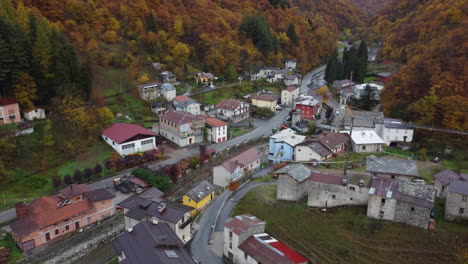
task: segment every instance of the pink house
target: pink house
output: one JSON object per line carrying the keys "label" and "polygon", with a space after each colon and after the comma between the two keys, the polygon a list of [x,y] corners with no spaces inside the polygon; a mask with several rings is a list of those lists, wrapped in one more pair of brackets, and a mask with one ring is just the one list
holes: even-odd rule
{"label": "pink house", "polygon": [[21,122],[21,118],[20,113],[19,106],[15,98],[11,97],[3,97],[5,98],[0,98],[0,125],[4,125],[13,123],[17,123]]}

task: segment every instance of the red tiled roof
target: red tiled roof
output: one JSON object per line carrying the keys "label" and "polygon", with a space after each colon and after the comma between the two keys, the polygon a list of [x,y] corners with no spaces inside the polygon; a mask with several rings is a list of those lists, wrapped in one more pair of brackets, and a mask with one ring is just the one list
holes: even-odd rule
{"label": "red tiled roof", "polygon": [[343,177],[334,174],[330,174],[313,172],[312,173],[309,179],[311,181],[324,183],[329,184],[341,185],[342,183]]}
{"label": "red tiled roof", "polygon": [[3,97],[5,98],[0,98],[0,106],[10,105],[13,104],[17,104],[17,102],[15,98],[13,97]]}
{"label": "red tiled roof", "polygon": [[268,94],[261,94],[257,95],[252,95],[252,97],[250,98],[263,101],[276,101],[278,98],[276,96]]}
{"label": "red tiled roof", "polygon": [[233,173],[236,169],[238,165],[240,165],[244,166],[249,164],[258,159],[261,155],[255,147],[254,147],[222,163],[223,167],[225,167],[229,172]]}
{"label": "red tiled roof", "polygon": [[114,123],[114,124],[104,130],[102,133],[105,136],[120,144],[121,143],[137,135],[141,135],[152,136],[154,137],[158,135],[157,134],[149,130],[137,125],[132,124],[120,123]]}
{"label": "red tiled roof", "polygon": [[182,102],[190,100],[192,100],[192,99],[188,97],[183,95],[178,95],[180,96],[176,96],[173,100],[177,102]]}
{"label": "red tiled roof", "polygon": [[288,86],[288,87],[284,89],[286,90],[290,92],[291,92],[299,88],[299,86],[295,85],[290,85],[292,86]]}
{"label": "red tiled roof", "polygon": [[239,248],[240,249],[260,263],[267,264],[300,264],[307,263],[308,260],[293,250],[272,237],[265,233],[251,236],[240,245]]}
{"label": "red tiled roof", "polygon": [[89,185],[85,184],[72,184],[67,187],[59,191],[60,195],[61,193],[65,198],[70,199],[82,194],[85,192],[88,192],[93,190]]}
{"label": "red tiled roof", "polygon": [[140,187],[144,188],[149,186],[147,182],[137,177],[133,176],[131,177],[129,177],[129,181],[139,186]]}
{"label": "red tiled roof", "polygon": [[216,108],[227,109],[234,110],[240,106],[241,102],[242,101],[236,100],[231,100],[225,99],[216,105]]}
{"label": "red tiled roof", "polygon": [[196,116],[186,112],[178,111],[170,111],[160,115],[160,119],[163,120],[167,120],[174,123],[178,124],[182,124],[191,123],[196,121],[200,121],[204,120],[204,118],[199,116]]}
{"label": "red tiled roof", "polygon": [[90,201],[86,199],[84,200],[76,201],[71,204],[60,207],[57,205],[64,200],[56,196],[50,196],[48,197],[41,197],[35,200],[28,205],[27,204],[28,215],[25,217],[16,221],[10,226],[14,233],[23,238],[35,231],[39,229],[70,218],[81,213],[94,209]]}
{"label": "red tiled roof", "polygon": [[228,125],[227,123],[221,120],[211,117],[206,117],[205,121],[207,125],[210,125],[216,127]]}
{"label": "red tiled roof", "polygon": [[264,222],[256,217],[250,214],[245,214],[247,215],[239,215],[228,219],[225,224],[224,227],[228,228],[229,230],[238,235],[248,230],[249,228],[260,225],[264,225]]}

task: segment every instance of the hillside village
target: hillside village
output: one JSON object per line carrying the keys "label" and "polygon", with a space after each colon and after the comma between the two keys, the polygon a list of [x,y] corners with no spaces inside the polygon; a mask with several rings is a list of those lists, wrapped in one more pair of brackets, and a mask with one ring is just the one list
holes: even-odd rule
{"label": "hillside village", "polygon": [[[386,88],[399,73],[401,65],[393,61],[376,59],[374,50],[361,41],[338,42],[345,47],[330,56],[328,63],[304,73],[304,58],[283,58],[270,65],[253,65],[230,80],[201,68],[187,70],[186,75],[160,61],[146,61],[151,75],[131,82],[128,90],[105,96],[103,100],[119,106],[114,109],[101,108],[78,102],[70,95],[65,103],[52,107],[55,102],[26,106],[22,95],[0,97],[0,147],[13,153],[30,153],[22,157],[2,155],[5,161],[0,168],[5,171],[5,184],[0,190],[3,194],[3,205],[0,209],[0,263],[153,263],[170,264],[221,263],[252,264],[361,263],[363,251],[379,251],[379,247],[362,246],[361,234],[391,247],[381,258],[401,260],[411,257],[401,248],[420,235],[431,238],[440,251],[431,253],[429,263],[439,263],[445,258],[448,263],[465,263],[468,252],[468,167],[458,153],[466,154],[451,142],[439,147],[444,151],[427,153],[425,134],[435,132],[465,138],[468,132],[461,129],[445,129],[409,122],[386,113],[382,104]],[[340,228],[350,233],[322,248],[323,232],[335,234]],[[326,256],[341,246],[342,239],[362,247],[358,257],[341,248]],[[340,66],[351,50],[356,53],[355,65]],[[413,237],[398,244],[398,238],[384,236],[392,232],[404,237],[406,232]],[[428,240],[414,248],[415,255],[424,252]],[[66,153],[56,146],[64,142],[72,153]],[[425,258],[414,258],[407,263],[423,263]],[[319,229],[300,229],[306,223]],[[276,210],[284,210],[284,216],[279,217]],[[370,256],[364,263],[375,263]],[[35,167],[27,171],[25,163]],[[22,162],[14,166],[9,164],[18,160]],[[441,253],[447,247],[451,252]]]}

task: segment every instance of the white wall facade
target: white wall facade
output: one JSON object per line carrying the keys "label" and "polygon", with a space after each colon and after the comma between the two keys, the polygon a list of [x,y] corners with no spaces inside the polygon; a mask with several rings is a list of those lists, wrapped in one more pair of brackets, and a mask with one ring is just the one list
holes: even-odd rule
{"label": "white wall facade", "polygon": [[308,180],[304,180],[304,181],[300,183],[294,179],[294,178],[287,174],[280,174],[278,177],[278,181],[277,198],[278,200],[297,201],[306,195],[308,190]]}
{"label": "white wall facade", "polygon": [[371,218],[378,219],[388,220],[393,221],[395,217],[395,214],[397,202],[395,199],[392,199],[380,196],[374,195],[370,195],[369,198],[367,212],[367,216]]}
{"label": "white wall facade", "polygon": [[331,158],[332,154],[328,155],[329,156],[322,157],[308,146],[295,146],[294,150],[295,152],[295,161],[310,161],[314,160],[321,161]]}
{"label": "white wall facade", "polygon": [[369,194],[369,188],[365,187],[361,187],[353,184],[343,185],[329,184],[318,182],[313,181],[309,181],[308,204],[309,207],[333,207],[347,205],[364,205],[368,204]]}
{"label": "white wall facade", "polygon": [[43,109],[34,109],[34,110],[27,112],[24,113],[24,118],[30,121],[33,121],[35,119],[45,119],[45,110]]}
{"label": "white wall facade", "polygon": [[384,128],[383,130],[383,134],[382,139],[384,140],[385,144],[389,145],[392,142],[412,142],[414,130],[412,129],[406,129],[398,128],[400,129],[394,128]]}
{"label": "white wall facade", "polygon": [[225,126],[211,127],[206,126],[207,132],[207,139],[213,143],[219,143],[223,142],[227,140],[227,125],[223,125]]}
{"label": "white wall facade", "polygon": [[[457,193],[449,192],[447,195],[445,206],[445,218],[451,220],[465,218],[463,219],[468,219],[468,199],[467,197]],[[459,213],[461,208],[463,208],[463,213]]]}
{"label": "white wall facade", "polygon": [[120,144],[113,141],[113,140],[102,134],[101,135],[101,136],[105,142],[109,145],[117,152],[122,156],[124,156],[137,152],[143,152],[155,149],[157,149],[156,144],[156,138],[154,137],[149,137],[142,139],[137,140],[123,143]]}
{"label": "white wall facade", "polygon": [[284,105],[293,105],[294,101],[299,97],[299,88],[296,89],[291,92],[287,90],[282,90],[281,95],[281,103]]}
{"label": "white wall facade", "polygon": [[238,166],[233,173],[230,173],[224,166],[220,165],[213,168],[213,183],[224,188],[228,186],[230,182],[238,180],[246,174],[244,173],[254,170],[258,169],[260,166],[260,159],[258,159],[242,167]]}
{"label": "white wall facade", "polygon": [[162,90],[162,94],[164,98],[168,101],[172,101],[176,96],[176,91],[175,89],[173,90]]}
{"label": "white wall facade", "polygon": [[153,84],[149,85],[142,85],[138,86],[138,93],[141,99],[146,100],[153,100],[158,98],[162,96],[161,89],[161,85],[159,84]]}
{"label": "white wall facade", "polygon": [[353,151],[359,153],[374,152],[378,152],[382,151],[382,144],[378,143],[379,144],[355,144],[353,141],[352,143],[353,147]]}

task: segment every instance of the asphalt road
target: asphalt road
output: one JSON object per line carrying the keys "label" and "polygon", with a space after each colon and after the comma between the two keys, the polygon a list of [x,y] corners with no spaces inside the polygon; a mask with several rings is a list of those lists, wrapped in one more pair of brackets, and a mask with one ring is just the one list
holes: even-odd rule
{"label": "asphalt road", "polygon": [[231,191],[227,190],[220,195],[206,210],[202,216],[199,223],[199,228],[191,243],[191,252],[196,260],[203,264],[220,264],[224,263],[221,258],[211,251],[208,244],[215,224],[217,215],[218,217],[214,231],[216,232],[220,232],[224,230],[224,224],[231,215],[236,204],[251,190],[256,187],[263,185],[272,185],[277,183],[266,183],[256,182],[254,183],[250,183],[238,191],[230,199],[229,197],[232,193]]}
{"label": "asphalt road", "polygon": [[322,75],[318,74],[322,72],[325,70],[326,66],[327,65],[324,65],[317,68],[316,68],[310,72],[307,73],[303,78],[301,84],[300,93],[304,93],[307,92],[308,88],[307,85],[311,84],[312,82],[317,81],[323,80],[323,78],[317,78]]}
{"label": "asphalt road", "polygon": [[[254,119],[254,125],[256,128],[248,133],[222,143],[209,145],[208,148],[214,149],[219,152],[227,148],[241,143],[248,140],[265,136],[270,136],[272,133],[272,129],[280,127],[288,116],[290,109],[285,107],[283,110],[278,112],[275,116],[268,120]],[[192,147],[182,148],[172,153],[170,158],[165,160],[148,166],[151,170],[157,170],[167,165],[171,165],[178,162],[184,158],[196,155],[199,151],[197,146],[190,146]],[[113,188],[113,179],[121,177],[129,173],[130,169],[127,172],[121,173],[94,183],[91,183],[90,186],[95,189],[102,188]],[[0,212],[0,223],[6,222],[15,218],[16,218],[15,208]]]}

